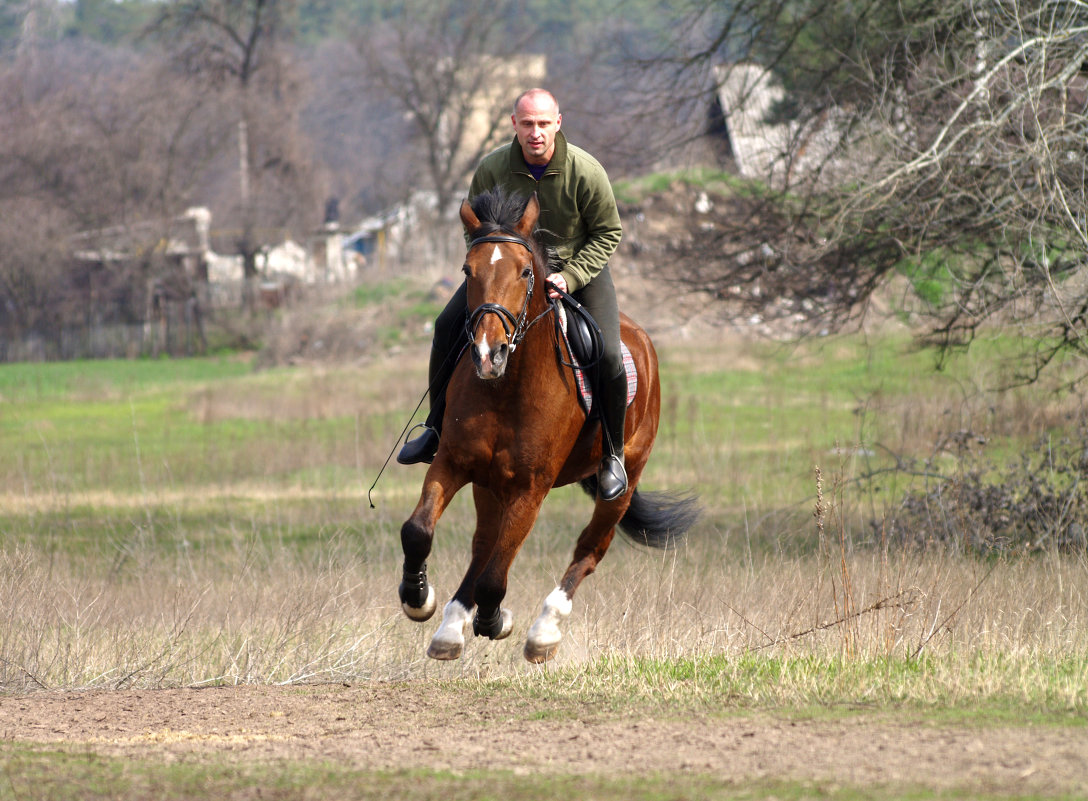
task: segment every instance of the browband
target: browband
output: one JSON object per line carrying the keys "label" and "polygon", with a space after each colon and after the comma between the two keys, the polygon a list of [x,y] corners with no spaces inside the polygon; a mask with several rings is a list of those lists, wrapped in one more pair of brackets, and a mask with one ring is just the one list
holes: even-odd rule
{"label": "browband", "polygon": [[511,243],[518,244],[527,249],[530,253],[534,253],[532,245],[527,240],[513,235],[503,234],[491,234],[479,237],[470,241],[469,246],[470,250],[477,245],[487,243]]}

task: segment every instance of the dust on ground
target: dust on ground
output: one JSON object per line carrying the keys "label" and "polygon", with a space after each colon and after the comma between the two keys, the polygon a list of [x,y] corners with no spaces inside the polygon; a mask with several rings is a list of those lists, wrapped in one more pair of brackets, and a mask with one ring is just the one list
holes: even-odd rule
{"label": "dust on ground", "polygon": [[522,697],[509,687],[493,693],[484,685],[468,690],[451,683],[408,682],[283,687],[253,686],[221,688],[38,693],[0,697],[0,739],[9,742],[59,745],[106,755],[169,761],[211,758],[257,764],[287,760],[318,760],[363,770],[507,770],[520,774],[594,775],[610,777],[691,773],[732,783],[766,780],[828,781],[847,786],[888,785],[983,792],[1081,795],[1088,792],[1088,740],[1082,727],[939,724],[892,712],[851,711],[830,719],[732,709],[723,714],[586,708],[569,701]]}

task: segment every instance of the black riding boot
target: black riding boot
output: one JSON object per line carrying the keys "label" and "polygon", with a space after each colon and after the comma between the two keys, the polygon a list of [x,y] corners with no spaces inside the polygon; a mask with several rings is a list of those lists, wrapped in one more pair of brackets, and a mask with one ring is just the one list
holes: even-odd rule
{"label": "black riding boot", "polygon": [[446,388],[456,365],[454,354],[443,352],[436,341],[432,347],[429,365],[430,409],[421,434],[405,443],[397,457],[397,461],[402,464],[431,463],[438,449],[443,417],[446,405]]}
{"label": "black riding boot", "polygon": [[435,321],[429,364],[429,390],[431,407],[421,434],[406,443],[398,454],[397,461],[402,464],[431,463],[438,449],[443,418],[446,406],[446,389],[455,369],[459,354],[467,342],[464,328],[466,313],[466,286],[464,281],[450,299]]}
{"label": "black riding boot", "polygon": [[599,498],[606,501],[612,501],[626,493],[628,485],[624,462],[624,433],[627,402],[627,384],[626,373],[622,372],[610,381],[599,382],[600,398],[602,417],[603,457],[597,473]]}

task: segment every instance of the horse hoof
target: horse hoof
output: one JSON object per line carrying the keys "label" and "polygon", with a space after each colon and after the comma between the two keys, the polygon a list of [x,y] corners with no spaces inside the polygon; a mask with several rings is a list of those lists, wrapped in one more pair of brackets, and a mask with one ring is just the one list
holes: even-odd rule
{"label": "horse hoof", "polygon": [[462,653],[465,641],[465,634],[471,621],[471,612],[456,600],[452,600],[445,605],[442,624],[433,636],[426,654],[433,659],[446,661],[458,659]]}
{"label": "horse hoof", "polygon": [[416,622],[423,622],[429,620],[433,615],[437,607],[435,591],[433,586],[428,584],[427,591],[427,598],[421,607],[413,607],[406,603],[402,603],[402,608],[407,617]]}
{"label": "horse hoof", "polygon": [[549,660],[555,656],[563,636],[559,624],[571,614],[572,603],[566,592],[557,587],[545,600],[541,613],[529,629],[524,651],[525,658],[531,663],[541,663]]}
{"label": "horse hoof", "polygon": [[463,641],[440,641],[436,638],[431,641],[427,651],[427,656],[433,659],[443,661],[451,661],[460,658],[463,648]]}
{"label": "horse hoof", "polygon": [[524,656],[527,661],[534,664],[538,664],[546,662],[554,658],[558,651],[559,646],[559,642],[555,642],[550,644],[540,644],[527,640],[524,649]]}

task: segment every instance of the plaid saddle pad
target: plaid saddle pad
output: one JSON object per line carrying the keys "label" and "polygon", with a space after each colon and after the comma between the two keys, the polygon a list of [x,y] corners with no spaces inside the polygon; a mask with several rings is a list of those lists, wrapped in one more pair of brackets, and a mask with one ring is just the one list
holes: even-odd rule
{"label": "plaid saddle pad", "polygon": [[[584,410],[588,415],[593,407],[594,396],[588,371],[581,367],[567,337],[567,316],[564,304],[559,304],[561,329],[565,339],[566,351],[570,355],[579,392],[579,397]],[[638,382],[637,373],[632,355],[626,344],[621,342],[621,349],[624,367],[627,379],[627,406],[632,403],[637,392]]]}

